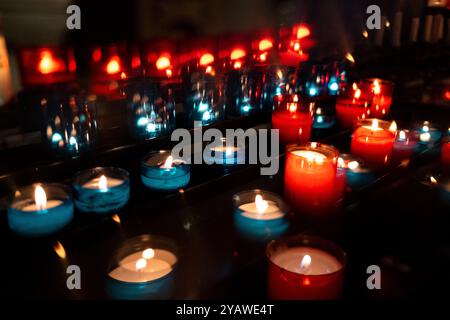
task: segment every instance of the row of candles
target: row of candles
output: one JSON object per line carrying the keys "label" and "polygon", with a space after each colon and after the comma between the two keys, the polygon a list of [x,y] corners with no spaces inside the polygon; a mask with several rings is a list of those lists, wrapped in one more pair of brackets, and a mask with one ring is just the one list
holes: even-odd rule
{"label": "row of candles", "polygon": [[[340,155],[334,147],[311,142],[288,146],[285,167],[285,198],[288,205],[276,194],[261,190],[248,190],[233,195],[235,226],[240,235],[250,240],[264,243],[273,240],[267,244],[266,251],[269,260],[268,283],[269,297],[276,299],[335,299],[341,296],[347,254],[336,244],[317,237],[301,235],[284,238],[279,238],[289,230],[289,206],[297,213],[317,215],[327,213],[327,208],[335,200],[337,192],[346,179],[351,179],[352,171],[359,167],[349,155]],[[175,280],[178,258],[178,250],[171,240],[152,236],[142,236],[126,241],[116,253],[114,263],[108,272],[107,291],[113,298],[141,299],[169,297]],[[30,236],[44,235],[56,231],[69,223],[73,215],[72,201],[65,187],[48,184],[26,188],[17,192],[15,199],[8,210],[8,219],[11,229],[20,234]],[[129,196],[129,175],[125,170],[114,168],[97,168],[78,173],[73,180],[74,199],[75,205],[80,211],[101,214],[116,212],[127,203]],[[189,165],[173,158],[167,150],[148,154],[142,162],[142,181],[147,187],[158,190],[176,190],[188,185],[190,176]],[[374,127],[375,118],[371,125],[357,128],[367,137],[377,139],[379,131],[382,139],[391,134],[392,124],[387,128]],[[226,160],[238,156],[234,153],[224,152]],[[236,163],[225,161],[224,165]],[[34,189],[34,200],[30,193]]]}

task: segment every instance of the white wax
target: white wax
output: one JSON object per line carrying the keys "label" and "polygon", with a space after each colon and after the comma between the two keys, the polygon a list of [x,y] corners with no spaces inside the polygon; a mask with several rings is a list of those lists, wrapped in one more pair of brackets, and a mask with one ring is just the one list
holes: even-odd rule
{"label": "white wax", "polygon": [[[46,204],[46,206],[44,210],[53,208],[58,206],[63,202],[60,200],[48,200]],[[21,211],[29,212],[34,211],[41,211],[36,205],[35,203],[31,204],[30,204],[21,209]]]}
{"label": "white wax", "polygon": [[[100,176],[89,181],[84,184],[83,183],[83,188],[92,189],[100,189],[100,185],[99,187],[100,182],[101,176]],[[123,184],[125,180],[119,179],[108,177],[106,177],[107,184],[107,188],[110,188]]]}
{"label": "white wax", "polygon": [[285,215],[279,208],[276,202],[265,200],[268,206],[266,210],[261,213],[259,212],[255,202],[247,203],[240,206],[239,205],[239,209],[243,211],[241,215],[252,219],[259,220],[272,220],[281,218]]}
{"label": "white wax", "polygon": [[[293,247],[276,253],[271,257],[271,261],[278,266],[288,271],[300,274],[317,275],[321,275],[333,273],[343,268],[343,266],[336,257],[322,250],[310,247]],[[301,269],[301,262],[305,255],[309,255],[311,258],[311,263],[307,271]]]}
{"label": "white wax", "polygon": [[138,270],[136,268],[136,262],[143,257],[143,251],[136,252],[128,256],[121,260],[118,267],[109,273],[109,276],[114,279],[124,282],[139,283],[153,281],[162,278],[171,272],[178,258],[170,251],[159,249],[154,249],[155,254],[153,258],[147,260],[147,264],[145,268]]}

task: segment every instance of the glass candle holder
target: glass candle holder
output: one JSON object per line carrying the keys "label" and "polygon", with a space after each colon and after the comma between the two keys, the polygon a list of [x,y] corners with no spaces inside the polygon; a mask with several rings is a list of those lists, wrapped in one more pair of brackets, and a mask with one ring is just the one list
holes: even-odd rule
{"label": "glass candle holder", "polygon": [[214,74],[214,70],[212,66],[206,68],[205,72],[193,72],[187,77],[190,79],[184,81],[187,93],[186,105],[185,105],[190,127],[195,126],[206,126],[224,119],[225,113],[225,90],[224,79],[219,75]]}
{"label": "glass candle holder", "polygon": [[392,99],[394,88],[394,83],[390,81],[385,80],[376,78],[362,79],[359,85],[361,91],[362,97],[368,99],[371,103],[370,102],[371,107],[370,108],[372,117],[382,117],[386,116],[389,112],[392,103]]}
{"label": "glass candle holder", "polygon": [[262,112],[271,110],[271,97],[273,97],[273,83],[270,70],[263,70],[256,68],[245,68],[243,69],[233,70],[228,73],[227,77],[228,89],[227,87],[229,107],[226,112],[232,116],[248,116]]}
{"label": "glass candle holder", "polygon": [[190,178],[190,164],[187,164],[183,159],[175,159],[171,156],[171,152],[168,150],[163,150],[159,151],[154,151],[147,154],[143,159],[141,163],[141,178],[144,185],[150,189],[160,191],[174,191],[183,188],[189,184]]}
{"label": "glass candle holder", "polygon": [[46,85],[69,82],[76,80],[76,70],[77,66],[75,60],[73,48],[44,47],[40,48],[23,48],[19,50],[19,60],[21,71],[22,81],[25,86]]}
{"label": "glass candle holder", "polygon": [[137,80],[128,82],[125,86],[125,90],[128,103],[128,121],[130,130],[133,136],[138,139],[144,140],[170,134],[176,127],[176,115],[174,93],[174,89],[175,83],[170,81],[160,81],[149,79],[144,80]]}
{"label": "glass candle holder", "polygon": [[358,122],[358,127],[353,133],[351,144],[351,153],[362,159],[366,163],[368,167],[380,170],[385,169],[387,165],[390,161],[396,133],[396,126],[389,122],[377,119],[368,119]]}
{"label": "glass candle holder", "polygon": [[92,95],[87,95],[83,92],[69,93],[60,93],[53,92],[41,99],[40,103],[45,125],[42,127],[42,134],[43,140],[48,147],[53,150],[60,153],[78,154],[90,149],[95,145],[97,136],[97,131],[96,110],[97,106],[96,97]]}
{"label": "glass candle holder", "polygon": [[415,150],[417,142],[414,132],[407,130],[399,130],[397,133],[394,144],[392,153],[392,157],[391,161],[393,165],[405,164],[409,163],[409,161]]}
{"label": "glass candle holder", "polygon": [[368,106],[368,103],[369,102],[353,98],[338,97],[336,101],[336,117],[339,127],[346,129],[350,129],[354,127],[359,121],[367,118],[370,113]]}
{"label": "glass candle holder", "polygon": [[234,211],[234,220],[235,226],[238,232],[243,238],[258,242],[265,242],[269,240],[275,239],[284,234],[289,229],[289,221],[287,218],[288,209],[285,203],[277,194],[267,191],[256,189],[239,192],[233,196]]}
{"label": "glass candle holder", "polygon": [[424,121],[424,122],[416,124],[414,130],[418,144],[417,145],[417,151],[421,151],[425,149],[433,147],[440,139],[442,135],[441,131],[435,127],[434,127],[432,123],[428,121]]}
{"label": "glass candle holder", "polygon": [[424,177],[422,177],[421,183],[426,186],[433,189],[437,190],[440,198],[443,204],[450,207],[450,177],[448,173],[444,172],[438,172],[436,173],[428,174]]}
{"label": "glass candle holder", "polygon": [[82,171],[77,173],[73,179],[72,185],[74,196],[75,207],[82,212],[87,212],[97,214],[102,214],[115,213],[126,205],[130,197],[130,188],[129,173],[123,169],[111,167],[99,167]]}
{"label": "glass candle holder", "polygon": [[73,217],[73,204],[70,192],[66,186],[59,184],[50,184],[34,184],[18,190],[15,194],[11,203],[7,210],[8,223],[11,230],[20,235],[33,237],[40,236],[45,236],[56,232],[60,230],[70,223]]}
{"label": "glass candle holder", "polygon": [[332,146],[324,145],[314,142],[301,145],[292,145],[287,147],[285,169],[285,182],[284,187],[286,199],[295,211],[314,215],[327,213],[333,205],[336,199],[335,187],[337,167],[338,150]]}
{"label": "glass candle holder", "polygon": [[283,101],[280,105],[279,109],[275,110],[272,114],[272,129],[279,129],[280,141],[285,144],[292,143],[300,143],[309,142],[311,135],[311,130],[313,121],[314,107],[314,103],[308,103],[300,102],[298,95],[294,94],[295,95],[289,95],[283,96]]}
{"label": "glass candle holder", "polygon": [[313,123],[312,128],[318,130],[323,130],[332,128],[335,124],[335,114],[333,106],[327,101],[322,102],[321,100],[318,100],[313,103],[315,104],[314,109]]}
{"label": "glass candle holder", "polygon": [[362,188],[370,184],[375,181],[376,175],[371,169],[367,168],[363,162],[358,158],[350,154],[340,154],[338,159],[337,172],[338,179],[341,185],[345,185],[352,190],[357,190]]}
{"label": "glass candle holder", "polygon": [[291,237],[272,241],[266,246],[266,254],[269,261],[268,282],[268,295],[270,299],[283,300],[327,300],[338,299],[341,297],[346,263],[346,253],[337,245],[327,240],[317,237],[306,235],[299,235]]}
{"label": "glass candle holder", "polygon": [[115,253],[112,261],[107,271],[106,291],[111,298],[129,300],[158,299],[167,299],[171,297],[173,293],[175,279],[175,275],[178,261],[178,248],[174,241],[170,239],[162,237],[150,235],[143,235],[126,240]]}
{"label": "glass candle holder", "polygon": [[239,164],[246,164],[246,146],[245,144],[230,142],[225,138],[221,138],[219,144],[211,146],[208,142],[205,146],[203,154],[203,159],[205,163],[209,165],[214,164],[225,166],[231,166]]}

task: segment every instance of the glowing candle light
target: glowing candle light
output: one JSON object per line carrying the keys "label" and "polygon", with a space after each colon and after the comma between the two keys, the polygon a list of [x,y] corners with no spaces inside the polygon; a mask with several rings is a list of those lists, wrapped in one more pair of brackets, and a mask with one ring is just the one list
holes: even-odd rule
{"label": "glowing candle light", "polygon": [[388,122],[376,119],[367,119],[359,122],[358,128],[354,131],[351,144],[351,150],[353,154],[361,158],[369,167],[373,167],[375,169],[383,169],[389,163],[395,139],[395,132],[393,123]]}
{"label": "glowing candle light", "polygon": [[266,251],[269,261],[268,284],[269,298],[273,299],[292,300],[310,299],[313,300],[336,299],[340,298],[342,290],[346,257],[342,249],[330,242],[316,237],[300,235],[284,239],[277,240],[270,242],[267,246]]}
{"label": "glowing candle light", "polygon": [[78,209],[83,212],[88,212],[96,214],[106,214],[115,213],[125,206],[129,199],[130,194],[129,185],[129,173],[123,169],[110,167],[112,168],[96,168],[83,171],[76,174],[73,180],[72,184],[74,191],[75,204]]}
{"label": "glowing candle light", "polygon": [[119,299],[140,299],[169,298],[171,294],[173,287],[175,268],[178,262],[176,245],[171,240],[160,237],[147,235],[143,235],[126,241],[118,251],[108,273],[107,291],[111,297]]}
{"label": "glowing candle light", "polygon": [[57,184],[49,184],[45,185],[28,186],[16,193],[12,203],[8,208],[8,223],[11,229],[17,233],[24,236],[41,236],[53,233],[65,227],[73,218],[73,203],[65,187]]}
{"label": "glowing candle light", "polygon": [[263,242],[276,238],[285,233],[289,226],[289,222],[287,218],[287,208],[282,199],[276,194],[266,191],[256,189],[241,192],[233,196],[233,200],[235,207],[234,222],[239,234],[244,238],[252,241]]}

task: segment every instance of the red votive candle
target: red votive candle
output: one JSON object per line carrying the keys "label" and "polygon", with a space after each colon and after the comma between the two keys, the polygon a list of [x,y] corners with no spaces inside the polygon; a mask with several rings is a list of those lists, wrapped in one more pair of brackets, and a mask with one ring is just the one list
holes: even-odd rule
{"label": "red votive candle", "polygon": [[388,114],[392,103],[392,98],[394,87],[394,83],[392,82],[376,78],[362,80],[360,85],[362,92],[363,98],[368,98],[371,103],[371,117],[382,117]]}
{"label": "red votive candle", "polygon": [[383,169],[390,161],[395,138],[396,127],[395,122],[392,123],[377,119],[367,119],[359,122],[358,127],[353,134],[351,144],[351,152],[360,158],[370,167],[376,169]]}
{"label": "red votive candle", "polygon": [[283,300],[327,300],[338,299],[342,296],[342,291],[346,261],[346,253],[337,245],[327,240],[312,236],[304,235],[297,235],[297,236],[271,241],[266,248],[266,253],[269,260],[268,283],[268,295],[270,299]]}
{"label": "red votive candle", "polygon": [[331,146],[319,144],[320,143],[312,142],[301,145],[294,145],[288,146],[287,151],[285,169],[285,195],[287,200],[295,211],[314,215],[326,213],[336,201],[336,194],[335,190],[338,150]]}
{"label": "red votive candle", "polygon": [[336,102],[336,115],[337,121],[340,127],[345,129],[349,129],[354,127],[360,119],[361,120],[367,118],[369,114],[369,110],[367,101],[361,100],[354,98],[343,98],[339,97]]}
{"label": "red votive candle", "polygon": [[307,142],[310,140],[314,109],[312,103],[300,103],[297,95],[285,95],[283,100],[280,104],[280,108],[272,113],[272,129],[279,129],[280,141],[285,144],[298,142],[300,143]]}
{"label": "red votive candle", "polygon": [[393,148],[392,155],[392,163],[395,165],[403,164],[408,165],[410,158],[414,152],[415,147],[417,143],[414,133],[407,130],[401,130],[397,132],[397,133]]}

